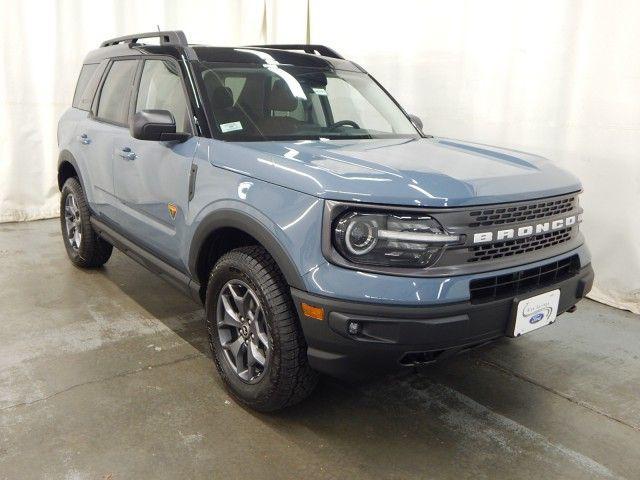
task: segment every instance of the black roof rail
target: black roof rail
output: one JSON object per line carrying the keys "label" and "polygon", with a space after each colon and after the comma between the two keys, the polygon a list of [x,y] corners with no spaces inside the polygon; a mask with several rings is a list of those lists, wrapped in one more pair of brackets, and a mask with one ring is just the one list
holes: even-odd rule
{"label": "black roof rail", "polygon": [[188,46],[186,37],[183,31],[178,30],[176,31],[161,31],[141,33],[123,36],[107,40],[101,43],[100,47],[114,46],[120,43],[137,43],[138,39],[151,38],[159,38],[162,45],[166,44],[170,44],[184,46]]}
{"label": "black roof rail", "polygon": [[309,54],[317,54],[328,57],[339,59],[345,59],[334,50],[326,46],[317,44],[269,44],[267,45],[253,45],[249,47],[277,49],[284,50],[302,51]]}

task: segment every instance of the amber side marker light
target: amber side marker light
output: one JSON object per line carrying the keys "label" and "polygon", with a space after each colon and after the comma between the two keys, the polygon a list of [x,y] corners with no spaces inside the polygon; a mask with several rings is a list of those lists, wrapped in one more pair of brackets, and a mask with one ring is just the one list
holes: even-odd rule
{"label": "amber side marker light", "polygon": [[324,320],[324,309],[322,308],[313,306],[305,303],[301,303],[303,314],[308,317],[319,320]]}

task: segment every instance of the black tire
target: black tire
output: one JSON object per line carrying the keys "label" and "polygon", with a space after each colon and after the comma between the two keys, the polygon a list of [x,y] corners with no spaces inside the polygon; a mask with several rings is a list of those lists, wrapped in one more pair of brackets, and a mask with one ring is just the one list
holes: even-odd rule
{"label": "black tire", "polygon": [[[93,268],[102,266],[109,260],[113,249],[112,245],[97,235],[90,222],[90,211],[81,185],[77,178],[73,177],[66,180],[63,186],[61,194],[60,213],[61,228],[64,245],[70,260],[75,265],[82,268]],[[79,220],[79,225],[78,229],[81,233],[81,239],[78,246],[74,247],[69,239],[66,214],[67,198],[71,195],[74,200]]]}
{"label": "black tire", "polygon": [[[266,250],[257,246],[249,246],[236,249],[224,255],[215,265],[209,277],[205,301],[206,321],[210,344],[217,369],[231,395],[241,403],[253,409],[264,412],[279,410],[299,402],[311,394],[317,383],[317,374],[308,365],[305,339],[286,283],[276,263]],[[263,371],[254,383],[243,381],[225,356],[220,339],[216,316],[218,299],[224,286],[234,280],[238,280],[249,286],[254,292],[262,307],[267,326],[267,335],[271,347],[269,360]]]}

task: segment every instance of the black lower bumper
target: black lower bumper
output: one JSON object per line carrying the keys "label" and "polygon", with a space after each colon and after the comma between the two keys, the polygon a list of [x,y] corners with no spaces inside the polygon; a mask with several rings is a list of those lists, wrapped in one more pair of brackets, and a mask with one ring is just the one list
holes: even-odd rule
{"label": "black lower bumper", "polygon": [[[406,366],[428,363],[505,335],[518,300],[556,289],[561,291],[558,314],[563,313],[573,306],[591,290],[594,274],[589,264],[572,277],[538,290],[531,290],[519,295],[481,303],[463,302],[434,306],[407,307],[343,301],[323,297],[292,289],[292,293],[301,321],[308,347],[308,358],[312,368],[329,375],[346,378],[358,378],[389,371]],[[324,320],[318,320],[304,316],[301,307],[302,302],[324,309]],[[356,322],[358,331],[349,333],[348,328],[352,322]]]}

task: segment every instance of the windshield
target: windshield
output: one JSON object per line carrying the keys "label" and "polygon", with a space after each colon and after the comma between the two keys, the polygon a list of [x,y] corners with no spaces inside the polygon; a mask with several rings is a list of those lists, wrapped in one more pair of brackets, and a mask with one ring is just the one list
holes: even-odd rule
{"label": "windshield", "polygon": [[212,115],[218,136],[225,140],[245,141],[268,140],[341,139],[396,138],[414,138],[420,136],[416,129],[397,105],[367,74],[347,71],[330,71],[313,68],[268,64],[263,66],[249,65],[230,65],[202,62],[200,66],[200,74],[207,97],[209,111]]}

